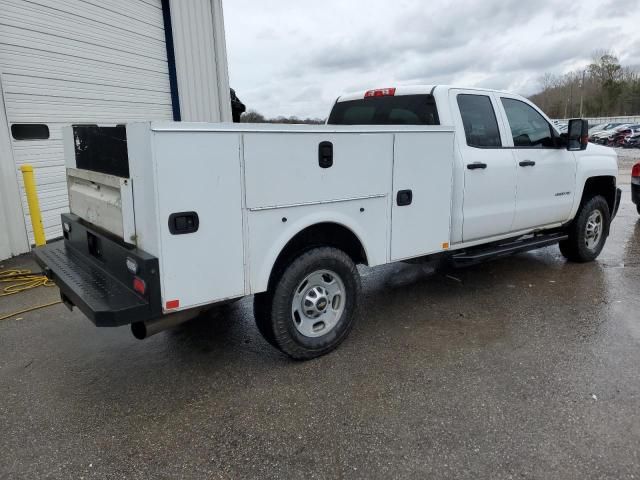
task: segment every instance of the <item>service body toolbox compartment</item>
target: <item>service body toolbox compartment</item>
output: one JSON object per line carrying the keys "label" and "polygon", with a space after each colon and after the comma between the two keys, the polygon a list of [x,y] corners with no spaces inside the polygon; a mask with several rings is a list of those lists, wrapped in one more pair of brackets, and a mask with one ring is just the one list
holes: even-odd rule
{"label": "service body toolbox compartment", "polygon": [[[440,252],[450,239],[450,207],[453,161],[453,130],[442,126],[410,127],[286,126],[250,126],[155,122],[126,125],[126,137],[112,127],[76,126],[64,132],[72,212],[61,220],[70,226],[63,241],[37,252],[37,257],[59,283],[66,301],[79,306],[97,325],[114,325],[145,320],[154,316],[204,306],[266,290],[273,265],[289,241],[306,228],[317,223],[333,223],[346,227],[360,239],[369,266]],[[90,150],[104,147],[111,140],[119,145],[108,150],[119,159],[111,164]],[[410,198],[396,199],[394,190],[410,191]],[[142,295],[137,278],[147,285]],[[430,208],[439,201],[448,208]],[[94,247],[95,241],[102,245],[98,253]],[[138,272],[127,267],[136,262]]]}

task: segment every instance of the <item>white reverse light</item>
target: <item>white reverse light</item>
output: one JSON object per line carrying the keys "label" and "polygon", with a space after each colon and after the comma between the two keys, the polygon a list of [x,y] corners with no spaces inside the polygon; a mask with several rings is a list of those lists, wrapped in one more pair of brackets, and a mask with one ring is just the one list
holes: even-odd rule
{"label": "white reverse light", "polygon": [[137,262],[133,259],[129,257],[127,257],[126,262],[127,269],[134,275],[138,273],[138,266]]}

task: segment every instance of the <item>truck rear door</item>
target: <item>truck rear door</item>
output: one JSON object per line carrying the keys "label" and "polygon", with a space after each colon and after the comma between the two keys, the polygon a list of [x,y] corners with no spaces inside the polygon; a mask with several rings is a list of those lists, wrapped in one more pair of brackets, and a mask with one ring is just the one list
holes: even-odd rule
{"label": "truck rear door", "polygon": [[64,136],[70,211],[85,221],[121,239],[126,243],[135,244],[135,225],[132,183],[130,177],[125,126],[106,126],[84,125],[65,129]]}
{"label": "truck rear door", "polygon": [[450,91],[451,108],[456,126],[458,147],[462,157],[464,172],[463,225],[463,241],[466,242],[511,232],[515,212],[516,198],[516,166],[514,154],[510,149],[503,148],[504,127],[499,120],[498,111],[495,98],[491,94],[456,89]]}

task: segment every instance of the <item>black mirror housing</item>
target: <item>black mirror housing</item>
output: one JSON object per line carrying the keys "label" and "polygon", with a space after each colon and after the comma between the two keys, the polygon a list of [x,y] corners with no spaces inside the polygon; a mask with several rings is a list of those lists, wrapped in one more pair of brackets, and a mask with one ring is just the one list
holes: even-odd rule
{"label": "black mirror housing", "polygon": [[588,137],[589,139],[588,130],[589,128],[587,120],[579,119],[571,119],[569,121],[567,133],[567,150],[572,151],[579,151],[586,150],[588,143]]}

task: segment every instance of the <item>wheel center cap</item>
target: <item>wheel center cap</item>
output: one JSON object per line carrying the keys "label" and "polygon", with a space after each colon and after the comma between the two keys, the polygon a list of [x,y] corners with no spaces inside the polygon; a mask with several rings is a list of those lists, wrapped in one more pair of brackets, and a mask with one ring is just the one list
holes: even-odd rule
{"label": "wheel center cap", "polygon": [[328,299],[322,298],[317,302],[317,309],[320,311],[324,311],[326,308],[328,303],[327,300]]}

